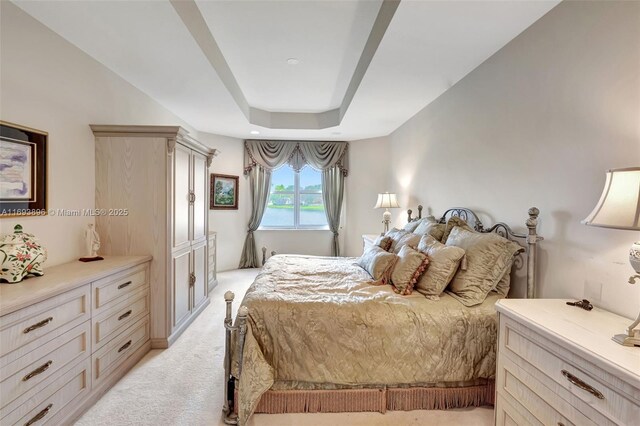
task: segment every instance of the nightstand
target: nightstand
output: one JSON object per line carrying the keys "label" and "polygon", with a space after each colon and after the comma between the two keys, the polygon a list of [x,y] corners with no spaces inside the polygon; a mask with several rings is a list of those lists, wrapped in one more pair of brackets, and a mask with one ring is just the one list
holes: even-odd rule
{"label": "nightstand", "polygon": [[367,250],[375,241],[380,235],[381,234],[364,234],[362,235],[363,243],[363,252]]}
{"label": "nightstand", "polygon": [[640,348],[622,346],[612,341],[611,336],[628,326],[628,319],[597,308],[590,311],[566,305],[566,300],[548,299],[502,299],[495,305],[499,314],[499,331],[496,382],[496,425],[527,425],[531,424],[558,425],[636,425],[640,417]]}

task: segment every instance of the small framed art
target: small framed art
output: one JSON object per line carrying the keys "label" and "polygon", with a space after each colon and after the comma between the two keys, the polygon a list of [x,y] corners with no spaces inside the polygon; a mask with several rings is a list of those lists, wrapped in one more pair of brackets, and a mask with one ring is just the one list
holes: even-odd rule
{"label": "small framed art", "polygon": [[210,209],[231,209],[238,210],[238,184],[239,178],[238,176],[217,174],[211,174],[210,193]]}
{"label": "small framed art", "polygon": [[0,121],[0,217],[23,216],[39,216],[47,214],[47,154],[48,134],[45,132],[2,121]]}

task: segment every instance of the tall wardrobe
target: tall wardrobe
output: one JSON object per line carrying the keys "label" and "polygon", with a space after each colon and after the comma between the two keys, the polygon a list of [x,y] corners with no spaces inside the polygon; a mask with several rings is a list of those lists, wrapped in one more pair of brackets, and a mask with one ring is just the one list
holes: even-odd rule
{"label": "tall wardrobe", "polygon": [[96,229],[101,238],[100,254],[113,255],[151,254],[153,258],[150,269],[151,313],[151,342],[153,348],[165,348],[172,344],[183,331],[208,304],[208,214],[209,194],[208,169],[216,152],[190,137],[188,131],[178,126],[138,126],[90,125],[95,136],[96,166]]}

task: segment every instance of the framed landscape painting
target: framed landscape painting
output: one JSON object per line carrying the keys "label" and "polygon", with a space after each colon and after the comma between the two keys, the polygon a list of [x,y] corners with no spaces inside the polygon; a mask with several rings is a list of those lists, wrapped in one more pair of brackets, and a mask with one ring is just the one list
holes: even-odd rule
{"label": "framed landscape painting", "polygon": [[21,216],[38,216],[47,214],[47,133],[33,129],[6,122],[0,121],[0,217]]}
{"label": "framed landscape painting", "polygon": [[217,174],[211,174],[210,194],[210,209],[238,209],[238,185],[239,177],[237,176]]}

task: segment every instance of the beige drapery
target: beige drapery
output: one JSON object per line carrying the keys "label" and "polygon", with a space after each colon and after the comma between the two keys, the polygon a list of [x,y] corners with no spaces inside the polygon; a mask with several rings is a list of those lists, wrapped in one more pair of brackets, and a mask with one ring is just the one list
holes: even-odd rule
{"label": "beige drapery", "polygon": [[268,201],[271,179],[271,171],[285,164],[290,165],[295,171],[299,171],[306,165],[322,172],[323,200],[328,223],[333,234],[332,251],[333,256],[339,256],[340,252],[338,239],[339,235],[340,216],[344,192],[344,179],[348,173],[347,162],[348,142],[306,142],[284,141],[248,140],[245,143],[245,173],[250,181],[252,205],[251,216],[240,262],[239,268],[247,268],[260,267],[258,254],[253,233],[258,227],[262,219]]}

